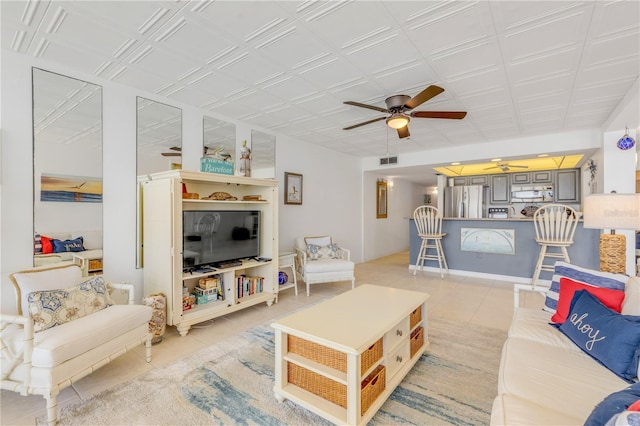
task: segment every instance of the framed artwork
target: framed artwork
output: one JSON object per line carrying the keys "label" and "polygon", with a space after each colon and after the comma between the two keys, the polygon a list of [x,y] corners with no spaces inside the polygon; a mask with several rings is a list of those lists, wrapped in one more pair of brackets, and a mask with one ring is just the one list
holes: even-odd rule
{"label": "framed artwork", "polygon": [[102,203],[102,179],[98,177],[92,177],[43,173],[41,175],[41,188],[40,201],[47,202],[79,202]]}
{"label": "framed artwork", "polygon": [[302,205],[303,187],[303,175],[294,173],[285,172],[285,196],[284,203],[287,204]]}
{"label": "framed artwork", "polygon": [[381,181],[377,181],[376,202],[376,218],[387,218],[387,207],[388,203],[387,199],[388,199],[387,193],[388,187],[386,181]]}
{"label": "framed artwork", "polygon": [[466,251],[486,253],[501,254],[515,255],[515,230],[509,229],[461,228],[461,250]]}

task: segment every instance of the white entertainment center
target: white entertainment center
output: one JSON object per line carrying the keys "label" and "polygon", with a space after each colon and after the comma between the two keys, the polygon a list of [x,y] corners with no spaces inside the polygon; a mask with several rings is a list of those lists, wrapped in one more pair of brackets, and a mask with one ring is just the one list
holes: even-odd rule
{"label": "white entertainment center", "polygon": [[[278,182],[270,179],[261,179],[176,170],[139,177],[141,193],[144,288],[145,294],[164,293],[167,298],[167,324],[176,326],[180,335],[185,336],[192,325],[264,302],[270,305],[277,300],[278,286]],[[229,263],[211,270],[198,266],[186,268],[183,264],[183,212],[195,210],[240,211],[259,211],[259,259],[243,259],[235,264]],[[187,296],[195,291],[203,279],[218,282],[222,284],[213,296],[205,303],[192,305],[183,303],[185,288]],[[224,192],[237,199],[202,199],[212,194]],[[198,194],[198,198],[183,198],[184,191]]]}

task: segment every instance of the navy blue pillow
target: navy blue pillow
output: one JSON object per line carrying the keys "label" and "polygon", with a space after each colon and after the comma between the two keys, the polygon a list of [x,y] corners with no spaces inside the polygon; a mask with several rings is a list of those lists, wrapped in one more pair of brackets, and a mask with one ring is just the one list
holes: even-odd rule
{"label": "navy blue pillow", "polygon": [[634,384],[623,390],[611,394],[598,404],[587,419],[584,426],[600,426],[604,425],[615,415],[627,409],[632,404],[640,399],[640,382]]}
{"label": "navy blue pillow", "polygon": [[72,240],[67,240],[63,241],[56,239],[51,240],[53,247],[53,253],[70,252],[78,252],[86,250],[83,245],[83,237],[79,237]]}
{"label": "navy blue pillow", "polygon": [[585,290],[575,292],[567,319],[558,329],[569,338],[586,353],[623,379],[631,383],[638,374],[638,361],[640,357],[640,316],[621,315],[608,308]]}

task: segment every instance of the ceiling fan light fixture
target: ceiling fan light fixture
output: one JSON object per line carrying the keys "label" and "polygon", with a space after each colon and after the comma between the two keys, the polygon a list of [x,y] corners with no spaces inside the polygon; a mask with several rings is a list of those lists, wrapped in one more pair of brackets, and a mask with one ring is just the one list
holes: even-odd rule
{"label": "ceiling fan light fixture", "polygon": [[399,129],[405,127],[409,123],[410,119],[410,118],[400,113],[395,113],[386,119],[386,124],[390,127],[394,129]]}

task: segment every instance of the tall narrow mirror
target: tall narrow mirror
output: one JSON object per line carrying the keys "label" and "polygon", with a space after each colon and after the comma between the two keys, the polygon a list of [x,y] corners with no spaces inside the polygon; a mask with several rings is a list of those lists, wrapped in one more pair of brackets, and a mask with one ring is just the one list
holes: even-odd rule
{"label": "tall narrow mirror", "polygon": [[211,157],[226,161],[235,162],[235,157],[236,133],[235,125],[212,117],[205,116],[203,120],[203,152],[204,156]]}
{"label": "tall narrow mirror", "polygon": [[275,178],[275,152],[276,140],[275,136],[258,131],[252,129],[251,136],[251,176],[261,178]]}
{"label": "tall narrow mirror", "polygon": [[172,169],[181,168],[182,132],[182,112],[180,108],[175,107],[140,97],[137,97],[137,175],[139,176]]}
{"label": "tall narrow mirror", "polygon": [[136,185],[137,191],[137,206],[136,219],[137,227],[136,242],[137,246],[136,253],[136,268],[142,268],[142,251],[143,231],[141,202],[140,179],[149,174],[164,171],[181,168],[182,158],[182,109],[144,98],[137,97],[137,172],[138,180]]}
{"label": "tall narrow mirror", "polygon": [[103,238],[102,177],[102,87],[97,85],[33,67],[32,73],[33,95],[33,130],[34,210],[33,215],[34,237],[34,266],[73,261],[82,267],[84,275],[101,272],[103,268],[102,256]]}

